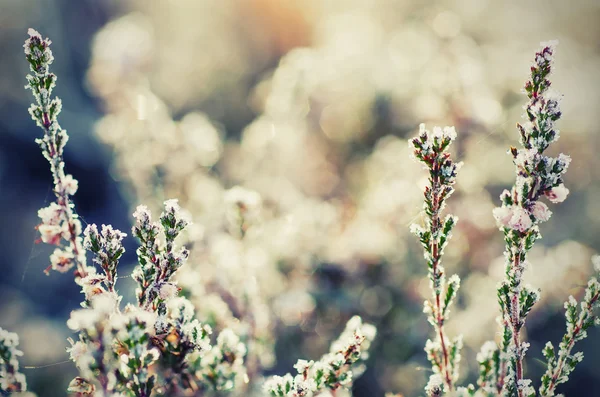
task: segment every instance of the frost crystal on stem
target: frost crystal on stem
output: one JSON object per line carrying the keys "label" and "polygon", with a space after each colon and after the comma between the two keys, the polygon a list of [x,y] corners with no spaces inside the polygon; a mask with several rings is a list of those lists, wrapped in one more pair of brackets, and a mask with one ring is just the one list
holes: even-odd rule
{"label": "frost crystal on stem", "polygon": [[444,325],[449,313],[449,309],[456,297],[461,282],[457,275],[452,275],[447,281],[442,262],[442,256],[458,218],[449,214],[442,220],[441,215],[448,198],[454,191],[453,186],[462,163],[454,163],[447,150],[456,137],[455,127],[435,127],[432,133],[421,123],[418,136],[409,141],[415,159],[423,163],[429,172],[429,183],[424,192],[424,209],[426,216],[425,226],[411,224],[411,232],[418,237],[424,249],[424,255],[428,265],[430,286],[432,290],[432,299],[425,301],[424,311],[435,331],[436,336],[434,340],[428,340],[425,349],[434,372],[426,389],[429,396],[441,395],[444,390],[451,391],[458,377],[458,368],[462,343],[460,338],[450,341],[445,334]]}

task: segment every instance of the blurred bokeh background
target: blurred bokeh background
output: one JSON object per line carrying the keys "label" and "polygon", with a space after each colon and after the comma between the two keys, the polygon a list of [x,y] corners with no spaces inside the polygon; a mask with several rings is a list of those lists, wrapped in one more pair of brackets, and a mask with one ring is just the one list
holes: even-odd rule
{"label": "blurred bokeh background", "polygon": [[[528,282],[542,289],[543,298],[529,318],[527,336],[531,344],[526,365],[535,384],[544,370],[540,352],[547,339],[557,343],[564,330],[562,303],[570,294],[578,295],[591,272],[590,258],[600,247],[600,138],[597,117],[600,100],[600,2],[547,0],[494,2],[490,0],[401,1],[397,0],[180,0],[174,1],[112,0],[0,0],[0,277],[0,326],[20,334],[29,386],[42,397],[62,396],[76,371],[65,350],[70,333],[64,322],[82,299],[70,275],[43,275],[51,248],[36,243],[37,210],[53,199],[48,165],[33,141],[40,133],[27,114],[31,94],[23,89],[27,67],[21,48],[29,26],[54,40],[54,71],[59,77],[56,93],[64,100],[60,123],[71,134],[65,157],[68,171],[80,181],[75,203],[85,223],[109,223],[128,232],[133,208],[141,202],[156,210],[164,199],[177,196],[196,222],[187,239],[193,254],[180,282],[198,305],[199,315],[214,319],[235,311],[223,305],[223,292],[253,287],[255,316],[263,321],[265,351],[259,362],[268,374],[289,372],[298,358],[319,358],[353,313],[378,326],[379,332],[366,372],[354,385],[354,397],[382,396],[386,390],[417,397],[429,376],[423,346],[431,330],[422,313],[422,302],[428,291],[420,248],[408,231],[409,223],[419,221],[424,172],[409,157],[406,139],[416,133],[418,124],[455,125],[459,135],[454,155],[465,162],[449,209],[461,219],[445,257],[446,268],[464,279],[459,302],[447,327],[450,335],[465,334],[462,383],[476,380],[475,355],[482,343],[496,336],[496,284],[503,276],[503,240],[490,215],[500,192],[514,181],[512,162],[505,150],[519,139],[514,124],[521,119],[524,97],[520,91],[539,41],[559,39],[553,87],[564,94],[560,141],[550,151],[570,154],[574,160],[565,179],[571,194],[542,228],[543,238],[532,251]],[[261,220],[241,246],[224,229],[223,191],[237,184],[258,191],[264,199]],[[600,395],[600,331],[595,329],[580,346],[586,356],[562,390],[567,396]],[[132,298],[128,275],[134,263],[136,242],[129,238],[119,283],[126,300]]]}

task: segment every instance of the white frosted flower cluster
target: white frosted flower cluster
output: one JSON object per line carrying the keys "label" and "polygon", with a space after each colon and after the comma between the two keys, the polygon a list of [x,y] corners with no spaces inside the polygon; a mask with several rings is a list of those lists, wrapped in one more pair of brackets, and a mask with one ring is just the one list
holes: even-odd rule
{"label": "white frosted flower cluster", "polygon": [[24,354],[18,349],[19,339],[17,333],[12,333],[0,327],[0,394],[5,395],[9,395],[13,393],[22,392],[26,391],[27,387],[25,376],[19,370],[19,365],[18,358]]}
{"label": "white frosted flower cluster", "polygon": [[247,352],[245,344],[241,342],[239,337],[230,329],[226,328],[220,332],[216,339],[216,343],[205,353],[197,353],[190,356],[189,361],[190,369],[197,378],[206,380],[214,390],[223,391],[233,391],[239,384],[244,382],[247,377],[244,359]]}
{"label": "white frosted flower cluster", "polygon": [[354,316],[348,321],[344,330],[338,339],[331,344],[330,352],[317,361],[298,360],[294,367],[298,373],[294,376],[290,374],[282,376],[273,376],[265,382],[263,389],[274,397],[295,397],[312,396],[316,393],[328,391],[334,392],[339,389],[345,389],[351,387],[353,379],[364,372],[364,362],[368,357],[368,349],[376,334],[374,325],[363,323],[359,316]]}
{"label": "white frosted flower cluster", "polygon": [[[409,145],[411,152],[416,152],[410,156],[423,162],[424,168],[428,167],[427,163],[422,159],[427,159],[436,155],[438,151],[443,151],[458,137],[454,126],[441,127],[435,126],[431,132],[427,130],[424,123],[419,124],[419,132],[417,138],[409,140]],[[459,169],[455,167],[448,169],[455,172]],[[461,163],[456,164],[460,169]]]}
{"label": "white frosted flower cluster", "polygon": [[501,194],[502,206],[494,209],[494,216],[500,228],[506,228],[525,233],[538,224],[549,220],[552,212],[538,199],[543,196],[553,203],[559,203],[565,200],[570,191],[564,185],[562,179],[570,164],[572,158],[562,153],[556,158],[549,157],[542,154],[551,143],[558,140],[558,132],[555,128],[555,123],[561,116],[559,104],[555,94],[548,92],[550,83],[547,79],[551,72],[554,45],[546,45],[536,55],[536,61],[531,70],[532,76],[525,86],[525,92],[530,100],[526,107],[524,118],[528,121],[518,125],[523,148],[510,148],[516,168],[516,181],[511,191],[506,190]]}
{"label": "white frosted flower cluster", "polygon": [[443,377],[439,374],[435,374],[430,376],[429,380],[425,388],[425,392],[428,397],[434,397],[443,396],[445,388]]}
{"label": "white frosted flower cluster", "polygon": [[82,375],[74,379],[69,387],[70,392],[99,389],[113,393],[145,388],[154,383],[155,376],[149,374],[149,369],[160,357],[160,350],[148,343],[153,331],[156,315],[131,305],[127,306],[122,313],[106,295],[94,299],[91,303],[91,307],[73,312],[67,326],[79,332],[79,340],[75,342],[70,339],[71,347],[66,349]]}
{"label": "white frosted flower cluster", "polygon": [[[499,225],[520,231],[521,232],[525,232],[533,226],[533,222],[530,217],[530,213],[525,209],[519,206],[514,205],[512,206],[506,206],[495,208],[493,214]],[[548,219],[551,213],[542,211],[542,214],[544,218]],[[537,211],[539,216],[540,211]]]}
{"label": "white frosted flower cluster", "polygon": [[29,28],[28,31],[29,38],[25,42],[23,46],[26,57],[32,67],[33,71],[43,77],[47,72],[54,59],[52,52],[49,47],[52,41],[47,38],[43,39],[40,33],[33,28]]}

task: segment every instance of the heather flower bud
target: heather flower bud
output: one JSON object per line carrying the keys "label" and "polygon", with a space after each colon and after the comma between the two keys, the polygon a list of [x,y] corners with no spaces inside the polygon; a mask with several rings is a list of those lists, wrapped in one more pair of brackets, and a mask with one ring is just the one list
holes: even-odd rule
{"label": "heather flower bud", "polygon": [[493,209],[493,215],[497,222],[499,226],[504,227],[509,227],[511,220],[513,216],[513,211],[512,206],[504,206],[498,207]]}
{"label": "heather flower bud", "polygon": [[76,192],[78,188],[78,180],[74,179],[72,175],[66,175],[62,180],[58,188],[63,192],[66,194],[70,195],[74,195]]}
{"label": "heather flower bud", "polygon": [[41,240],[45,243],[55,245],[59,245],[60,242],[63,236],[64,230],[62,226],[58,225],[51,225],[43,224],[38,227],[38,230],[40,233]]}
{"label": "heather flower bud", "polygon": [[85,379],[81,377],[76,377],[69,383],[67,391],[71,393],[80,393],[84,395],[94,395],[96,389],[94,384],[91,383]]}
{"label": "heather flower bud", "polygon": [[512,217],[508,223],[508,227],[517,230],[521,232],[525,232],[532,227],[533,223],[528,212],[524,209],[517,206],[512,206]]}
{"label": "heather flower bud", "polygon": [[69,247],[65,250],[60,248],[56,248],[50,256],[50,260],[52,269],[64,273],[70,270],[74,265],[74,259],[75,257]]}
{"label": "heather flower bud", "polygon": [[50,225],[59,225],[60,219],[62,213],[62,209],[57,203],[53,202],[47,207],[42,208],[38,211],[38,215],[41,220],[43,224]]}
{"label": "heather flower bud", "polygon": [[564,201],[568,195],[569,193],[569,189],[568,189],[562,184],[557,186],[556,186],[545,192],[546,198],[547,196],[549,200],[554,203],[559,203]]}
{"label": "heather flower bud", "polygon": [[552,212],[548,209],[547,205],[539,201],[536,201],[531,207],[531,213],[538,222],[544,222],[549,220],[551,216]]}
{"label": "heather flower bud", "polygon": [[175,297],[178,292],[178,289],[176,285],[171,283],[163,283],[159,288],[159,295],[160,299],[165,300]]}

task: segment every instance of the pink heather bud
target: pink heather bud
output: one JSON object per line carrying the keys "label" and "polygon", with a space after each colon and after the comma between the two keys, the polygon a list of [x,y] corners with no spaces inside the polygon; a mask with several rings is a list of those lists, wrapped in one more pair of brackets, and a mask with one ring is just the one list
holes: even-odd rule
{"label": "pink heather bud", "polygon": [[531,228],[533,224],[527,211],[521,207],[513,205],[514,206],[505,206],[496,208],[492,211],[494,216],[500,226],[517,230],[524,232]]}
{"label": "pink heather bud", "polygon": [[505,227],[509,227],[509,224],[511,219],[513,215],[512,208],[512,206],[501,206],[503,207],[498,207],[493,209],[493,215],[499,225],[500,226]]}
{"label": "pink heather bud", "polygon": [[173,297],[178,293],[178,289],[177,286],[171,283],[165,283],[160,286],[159,291],[159,295],[160,299],[165,300],[169,299]]}
{"label": "pink heather bud", "polygon": [[66,349],[69,354],[71,359],[71,360],[75,362],[78,368],[82,368],[84,366],[80,365],[86,363],[85,357],[88,353],[88,345],[80,341],[75,342],[69,338],[69,342],[71,343],[71,347]]}
{"label": "pink heather bud", "polygon": [[531,214],[535,217],[538,222],[544,222],[550,219],[552,213],[544,203],[538,201],[533,204],[531,208]]}
{"label": "pink heather bud", "polygon": [[40,231],[41,239],[44,243],[58,245],[62,237],[63,231],[62,227],[58,225],[53,225],[43,224],[38,227],[39,233]]}
{"label": "pink heather bud", "polygon": [[57,248],[50,256],[50,260],[52,269],[64,273],[70,270],[74,265],[73,261],[74,257],[73,253],[69,250],[64,250]]}
{"label": "pink heather bud", "polygon": [[512,206],[513,210],[513,215],[509,223],[509,227],[513,229],[519,230],[520,232],[524,232],[531,228],[533,224],[527,211],[521,207],[517,206]]}
{"label": "pink heather bud", "polygon": [[563,184],[560,185],[555,187],[545,192],[545,194],[551,202],[555,203],[559,203],[564,201],[565,200],[569,193],[569,189],[567,189]]}
{"label": "pink heather bud", "polygon": [[57,203],[53,202],[48,207],[42,208],[38,211],[38,216],[42,221],[43,224],[48,225],[56,225],[59,223],[61,214],[62,214],[62,209]]}
{"label": "pink heather bud", "polygon": [[59,189],[69,195],[74,195],[76,192],[78,188],[78,182],[77,180],[73,178],[73,176],[69,174],[65,176],[61,182]]}

